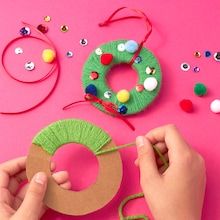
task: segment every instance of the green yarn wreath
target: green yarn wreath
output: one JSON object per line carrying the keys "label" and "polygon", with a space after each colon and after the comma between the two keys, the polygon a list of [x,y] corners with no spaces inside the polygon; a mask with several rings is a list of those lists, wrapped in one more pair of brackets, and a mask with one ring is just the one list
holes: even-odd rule
{"label": "green yarn wreath", "polygon": [[51,124],[42,130],[37,134],[33,140],[33,144],[35,144],[43,148],[47,152],[51,155],[55,153],[58,148],[65,144],[70,143],[77,143],[82,144],[88,147],[94,154],[100,150],[105,144],[109,143],[111,139],[109,135],[100,128],[94,125],[82,120],[72,119],[68,119],[64,120],[61,120]]}
{"label": "green yarn wreath", "polygon": [[[114,103],[118,106],[122,105],[126,106],[127,111],[123,114],[129,115],[137,113],[141,111],[147,107],[155,98],[158,94],[161,86],[161,79],[162,79],[160,66],[155,56],[147,49],[143,47],[141,50],[137,59],[141,59],[141,62],[137,62],[137,60],[132,64],[132,68],[134,68],[138,74],[138,84],[143,87],[145,79],[149,77],[154,77],[157,81],[157,87],[152,91],[148,91],[144,88],[140,93],[134,87],[130,92],[130,99],[126,103],[122,103],[118,101],[116,94],[109,88],[106,82],[106,75],[112,67],[118,64],[125,63],[129,63],[135,53],[124,51],[118,51],[118,44],[125,44],[128,40],[117,40],[102,45],[97,49],[103,53],[109,53],[113,55],[113,61],[108,65],[103,65],[100,61],[100,55],[97,55],[97,50],[93,51],[87,60],[84,66],[82,78],[83,86],[85,89],[91,84],[95,86],[97,90],[97,97],[103,100],[108,101]],[[151,74],[146,74],[146,67],[154,68],[154,72]],[[91,80],[91,72],[98,72],[98,78]],[[103,94],[107,91],[111,91],[111,98],[106,98]],[[102,106],[96,103],[92,104],[103,111]]]}

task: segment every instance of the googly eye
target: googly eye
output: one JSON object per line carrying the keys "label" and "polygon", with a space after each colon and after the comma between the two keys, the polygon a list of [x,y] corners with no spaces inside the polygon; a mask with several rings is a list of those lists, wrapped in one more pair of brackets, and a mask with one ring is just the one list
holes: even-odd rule
{"label": "googly eye", "polygon": [[66,57],[70,58],[73,57],[73,52],[71,51],[67,51],[66,56]]}
{"label": "googly eye", "polygon": [[181,64],[181,69],[184,71],[188,71],[190,69],[190,65],[189,64],[184,62],[184,63]]}
{"label": "googly eye", "polygon": [[104,97],[108,99],[110,99],[112,96],[112,92],[111,91],[108,91],[104,92]]}
{"label": "googly eye", "polygon": [[98,55],[98,56],[103,54],[103,53],[101,48],[97,48],[95,51],[96,55]]}
{"label": "googly eye", "polygon": [[122,52],[125,51],[125,44],[124,43],[120,43],[120,45],[119,43],[117,47],[118,51]]}
{"label": "googly eye", "polygon": [[88,45],[88,40],[83,38],[84,39],[80,39],[80,44],[81,46],[85,46]]}
{"label": "googly eye", "polygon": [[34,62],[30,61],[29,61],[25,63],[25,68],[27,71],[31,71],[35,69],[35,66]]}
{"label": "googly eye", "polygon": [[20,32],[20,35],[24,36],[32,34],[31,33],[31,31],[29,27],[22,27],[19,32]]}
{"label": "googly eye", "polygon": [[214,55],[214,59],[219,62],[220,62],[220,52],[216,52]]}
{"label": "googly eye", "polygon": [[18,55],[23,53],[23,49],[19,47],[17,48],[15,48],[15,54],[17,54]]}

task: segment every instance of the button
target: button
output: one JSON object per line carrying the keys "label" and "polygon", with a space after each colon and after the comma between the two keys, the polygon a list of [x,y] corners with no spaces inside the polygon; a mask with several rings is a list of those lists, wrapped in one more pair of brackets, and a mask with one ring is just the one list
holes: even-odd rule
{"label": "button", "polygon": [[201,53],[199,51],[196,51],[195,53],[194,51],[194,55],[196,58],[200,58],[201,57]]}
{"label": "button", "polygon": [[205,51],[205,57],[207,58],[211,57],[212,53],[209,51]]}
{"label": "button", "polygon": [[97,48],[95,51],[96,55],[102,55],[102,53],[103,53],[101,48]]}
{"label": "button", "polygon": [[190,69],[190,65],[187,63],[182,63],[181,65],[181,69],[184,71],[188,71]]}
{"label": "button", "polygon": [[135,53],[138,49],[138,43],[137,42],[133,40],[130,40],[126,42],[125,45],[125,50],[130,53]]}
{"label": "button", "polygon": [[118,43],[117,50],[121,52],[125,51],[125,44],[124,43],[120,43],[119,45]]}
{"label": "button", "polygon": [[214,59],[219,62],[220,60],[220,52],[216,52],[214,55]]}
{"label": "button", "polygon": [[124,103],[125,103],[129,100],[130,96],[129,90],[128,92],[126,89],[122,89],[124,90],[120,90],[117,94],[116,96],[119,102]]}
{"label": "button", "polygon": [[135,87],[137,92],[142,92],[144,90],[144,86],[141,84],[137,84],[136,87]]}
{"label": "button", "polygon": [[44,34],[48,32],[48,27],[42,24],[41,24],[37,26],[37,28],[40,32],[44,33]]}
{"label": "button", "polygon": [[146,69],[146,74],[151,74],[149,75],[155,74],[156,71],[155,68],[147,66]]}
{"label": "button", "polygon": [[86,39],[80,39],[80,44],[81,46],[85,46],[88,45],[88,40]]}
{"label": "button", "polygon": [[144,83],[144,87],[147,91],[151,91],[155,90],[158,84],[158,82],[156,78],[154,77],[147,77],[149,78],[145,79]]}
{"label": "button", "polygon": [[90,78],[91,80],[95,80],[99,78],[99,74],[96,72],[94,71],[90,73]]}
{"label": "button", "polygon": [[111,91],[108,91],[104,92],[104,97],[108,99],[110,99],[112,96],[112,92]]}
{"label": "button", "polygon": [[66,56],[69,58],[73,57],[73,52],[71,51],[67,51]]}
{"label": "button", "polygon": [[51,17],[47,15],[47,16],[44,17],[44,21],[46,22],[50,22],[51,21]]}
{"label": "button", "polygon": [[23,53],[23,49],[19,47],[17,48],[15,48],[15,54],[18,54],[16,55],[21,54]]}
{"label": "button", "polygon": [[200,70],[201,69],[197,66],[193,68],[194,73],[195,72],[199,72]]}
{"label": "button", "polygon": [[139,56],[136,57],[134,62],[138,64],[142,62],[142,58]]}
{"label": "button", "polygon": [[19,32],[20,32],[20,35],[25,36],[32,34],[31,33],[31,31],[29,27],[22,27]]}
{"label": "button", "polygon": [[118,108],[118,112],[121,114],[126,114],[128,109],[127,108],[125,105],[120,105]]}
{"label": "button", "polygon": [[27,71],[31,71],[35,69],[35,66],[34,62],[30,61],[29,61],[25,63],[25,68]]}
{"label": "button", "polygon": [[60,28],[61,32],[65,33],[68,32],[69,29],[67,25],[62,25]]}
{"label": "button", "polygon": [[91,84],[89,84],[85,89],[85,93],[91,94],[95,96],[97,96],[97,89],[95,85]]}
{"label": "button", "polygon": [[42,58],[45,63],[52,63],[54,61],[56,56],[55,52],[51,49],[44,49],[42,53]]}

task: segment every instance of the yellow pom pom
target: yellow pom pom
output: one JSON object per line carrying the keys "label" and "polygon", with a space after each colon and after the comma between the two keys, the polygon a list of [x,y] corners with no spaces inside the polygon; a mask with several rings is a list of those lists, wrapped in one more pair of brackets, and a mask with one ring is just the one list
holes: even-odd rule
{"label": "yellow pom pom", "polygon": [[49,49],[44,49],[42,53],[42,58],[44,62],[48,63],[52,63],[54,60],[56,56],[55,52],[53,51],[55,50]]}
{"label": "yellow pom pom", "polygon": [[117,93],[117,97],[118,101],[122,103],[126,103],[129,99],[130,98],[130,94],[129,91],[128,91],[124,89],[122,90],[121,90]]}

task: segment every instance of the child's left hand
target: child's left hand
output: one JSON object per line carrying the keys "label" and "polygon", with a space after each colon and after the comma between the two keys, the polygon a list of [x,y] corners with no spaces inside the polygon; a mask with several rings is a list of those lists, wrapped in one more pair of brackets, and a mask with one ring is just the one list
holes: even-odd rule
{"label": "child's left hand", "polygon": [[[47,209],[43,202],[44,195],[46,191],[47,185],[47,178],[45,173],[40,172],[34,176],[30,183],[26,184],[20,189],[19,188],[20,184],[27,178],[25,168],[26,161],[26,157],[22,157],[0,164],[0,220],[14,220],[37,220],[41,218]],[[55,180],[59,185],[65,189],[70,189],[71,185],[67,171],[59,171],[61,172],[54,173],[53,176]],[[51,162],[51,171],[55,171],[55,164]]]}

